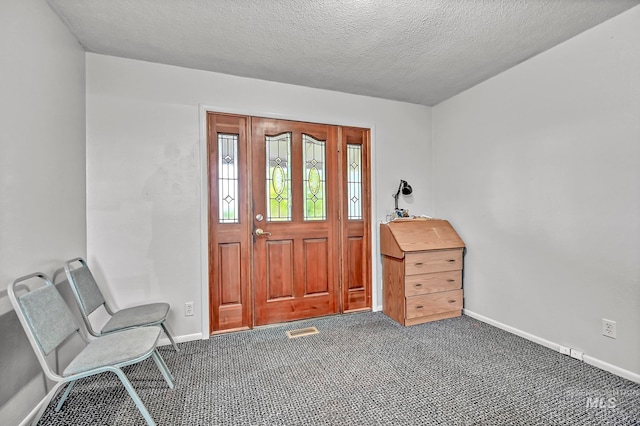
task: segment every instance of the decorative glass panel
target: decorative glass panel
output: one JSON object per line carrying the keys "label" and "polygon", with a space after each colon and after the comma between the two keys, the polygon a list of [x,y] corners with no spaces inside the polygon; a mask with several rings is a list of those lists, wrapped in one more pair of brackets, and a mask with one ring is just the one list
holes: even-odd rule
{"label": "decorative glass panel", "polygon": [[219,189],[218,193],[219,215],[219,223],[239,223],[238,210],[238,160],[237,156],[238,152],[238,135],[218,133],[218,179]]}
{"label": "decorative glass panel", "polygon": [[362,170],[361,155],[362,149],[361,145],[349,144],[347,146],[347,167],[348,209],[348,219],[361,220],[362,218]]}
{"label": "decorative glass panel", "polygon": [[325,141],[317,140],[308,135],[303,134],[303,167],[305,203],[304,220],[326,220],[326,214],[325,195],[326,191],[325,178]]}
{"label": "decorative glass panel", "polygon": [[291,221],[291,170],[290,161],[291,151],[291,133],[286,133],[276,136],[266,136],[266,182],[267,214],[266,216],[268,221]]}

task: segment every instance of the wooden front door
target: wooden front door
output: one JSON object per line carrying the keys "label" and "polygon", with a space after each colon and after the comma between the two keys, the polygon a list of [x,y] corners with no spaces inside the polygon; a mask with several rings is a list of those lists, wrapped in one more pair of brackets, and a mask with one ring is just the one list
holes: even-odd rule
{"label": "wooden front door", "polygon": [[260,325],[338,313],[338,214],[337,155],[330,155],[337,152],[337,128],[333,126],[278,120],[253,118],[252,123],[252,185],[254,238],[253,249],[253,271],[255,324]]}
{"label": "wooden front door", "polygon": [[210,113],[208,117],[209,188],[209,250],[210,328],[213,333],[249,328],[254,326],[371,308],[371,268],[368,129]]}

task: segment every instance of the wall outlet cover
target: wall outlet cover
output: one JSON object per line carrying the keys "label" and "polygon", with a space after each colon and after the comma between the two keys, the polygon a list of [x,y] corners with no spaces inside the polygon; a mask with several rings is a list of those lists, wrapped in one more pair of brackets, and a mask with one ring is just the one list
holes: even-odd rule
{"label": "wall outlet cover", "polygon": [[194,314],[194,302],[186,302],[185,305],[185,316],[193,316]]}
{"label": "wall outlet cover", "polygon": [[617,332],[616,327],[616,322],[611,320],[605,319],[603,317],[602,322],[602,334],[607,337],[614,339],[616,339]]}

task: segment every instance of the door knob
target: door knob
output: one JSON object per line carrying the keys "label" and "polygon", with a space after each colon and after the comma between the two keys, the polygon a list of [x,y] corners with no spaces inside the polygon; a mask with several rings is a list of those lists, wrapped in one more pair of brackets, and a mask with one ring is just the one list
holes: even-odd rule
{"label": "door knob", "polygon": [[267,236],[271,235],[271,232],[266,232],[262,229],[261,228],[257,228],[255,231],[255,235],[257,236],[261,236],[263,235]]}

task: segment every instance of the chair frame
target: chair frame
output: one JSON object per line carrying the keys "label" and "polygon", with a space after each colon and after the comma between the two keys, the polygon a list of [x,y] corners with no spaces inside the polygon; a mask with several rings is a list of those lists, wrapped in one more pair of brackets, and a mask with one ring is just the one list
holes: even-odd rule
{"label": "chair frame", "polygon": [[[92,336],[97,337],[119,331],[133,328],[160,325],[176,352],[179,352],[177,345],[172,336],[169,332],[165,324],[165,319],[151,323],[136,325],[120,329],[102,333],[95,330],[90,322],[89,315],[85,310],[83,302],[77,286],[71,272],[72,270],[71,265],[75,262],[79,262],[82,267],[86,267],[90,271],[88,265],[84,259],[79,257],[67,261],[64,265],[64,271],[76,300],[83,320],[88,331]],[[104,295],[101,295],[104,301],[103,305],[108,314],[113,317],[118,311],[111,308],[104,297]]]}
{"label": "chair frame", "polygon": [[[44,273],[37,272],[16,279],[7,289],[10,301],[16,313],[46,377],[56,383],[41,402],[40,407],[31,424],[36,426],[50,402],[64,384],[69,384],[55,408],[55,412],[59,412],[77,380],[106,372],[112,372],[119,378],[145,420],[149,426],[155,426],[156,424],[130,382],[122,370],[122,367],[138,363],[152,356],[152,358],[162,374],[170,389],[174,389],[174,379],[167,366],[157,349],[155,344],[152,350],[134,359],[124,362],[107,365],[79,373],[63,376],[53,371],[47,362],[45,353],[41,347],[28,319],[18,301],[19,297],[15,294],[15,288],[19,284],[39,277],[47,286],[56,286]],[[79,330],[79,326],[75,323],[76,329],[67,338],[74,333],[78,333],[86,344],[91,343]],[[54,350],[61,345],[60,341]]]}

